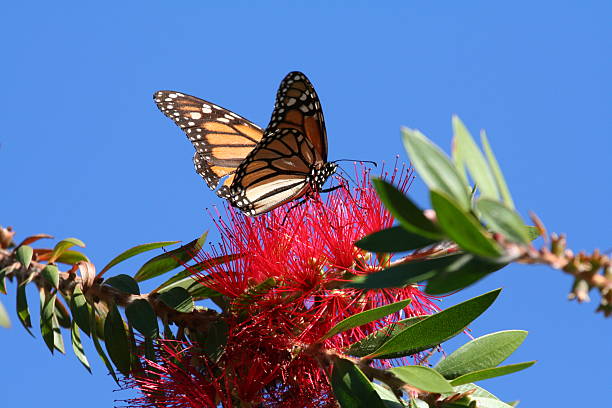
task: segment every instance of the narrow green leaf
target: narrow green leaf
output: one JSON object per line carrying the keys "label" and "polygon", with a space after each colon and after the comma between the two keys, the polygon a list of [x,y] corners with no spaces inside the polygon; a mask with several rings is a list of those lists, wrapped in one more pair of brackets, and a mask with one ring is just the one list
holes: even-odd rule
{"label": "narrow green leaf", "polygon": [[540,231],[537,227],[533,226],[526,226],[527,234],[529,236],[529,240],[532,241],[539,237],[540,235]]}
{"label": "narrow green leaf", "polygon": [[382,318],[405,308],[411,302],[411,298],[362,312],[356,314],[341,321],[331,328],[319,341],[327,339],[339,333],[371,322]]}
{"label": "narrow green leaf", "polygon": [[144,299],[136,299],[128,304],[125,311],[128,322],[144,336],[148,338],[154,339],[158,337],[159,333],[157,318],[152,307],[148,301]]}
{"label": "narrow green leaf", "polygon": [[432,295],[439,295],[452,292],[459,289],[462,289],[471,285],[493,272],[505,267],[508,263],[502,263],[496,262],[470,254],[463,254],[458,257],[458,261],[450,265],[435,276],[428,280],[425,292]]}
{"label": "narrow green leaf", "polygon": [[194,310],[194,304],[193,299],[187,290],[180,287],[176,287],[164,292],[159,294],[159,300],[165,304],[169,307],[179,312],[188,313]]}
{"label": "narrow green leaf", "polygon": [[499,165],[494,155],[485,132],[483,129],[480,134],[481,138],[481,142],[494,177],[497,185],[501,193],[502,198],[505,203],[509,208],[514,209],[515,207],[508,188],[502,173]]}
{"label": "narrow green leaf", "polygon": [[85,247],[85,244],[80,240],[76,238],[68,238],[58,242],[55,246],[50,256],[49,263],[53,263],[67,250],[73,246]]}
{"label": "narrow green leaf", "polygon": [[209,269],[215,266],[227,263],[234,260],[238,259],[243,255],[239,254],[230,254],[221,256],[198,263],[187,268],[178,273],[163,283],[156,289],[152,292],[157,292],[163,289],[168,287],[172,284],[181,281],[185,281],[185,278],[191,278],[192,282],[194,273],[204,271]]}
{"label": "narrow green leaf", "polygon": [[[409,408],[430,408],[429,404],[422,400],[414,398],[411,398],[409,402]],[[452,407],[447,405],[448,408],[454,408]]]}
{"label": "narrow green leaf", "polygon": [[17,314],[19,320],[30,335],[34,336],[30,328],[32,327],[29,308],[28,307],[26,292],[26,284],[22,283],[17,286],[16,298],[16,302]]}
{"label": "narrow green leaf", "polygon": [[350,282],[344,286],[361,289],[375,289],[395,287],[400,287],[430,279],[450,267],[460,259],[461,255],[453,255],[430,259],[409,262],[393,266],[378,272],[366,275],[361,275],[356,277]]}
{"label": "narrow green leaf", "polygon": [[55,313],[55,307],[52,319],[52,328],[54,339],[54,348],[65,355],[65,351],[64,342],[60,326],[58,320],[57,316]]}
{"label": "narrow green leaf", "polygon": [[441,375],[436,371],[430,368],[422,366],[403,366],[401,367],[396,367],[389,370],[391,372],[398,378],[407,384],[422,390],[435,393],[452,392],[453,389],[450,383]]}
{"label": "narrow green leaf", "polygon": [[80,337],[79,328],[74,321],[71,326],[71,342],[74,354],[85,368],[91,373],[91,368],[85,353]]}
{"label": "narrow green leaf", "polygon": [[131,355],[130,344],[126,328],[123,320],[116,305],[109,306],[109,311],[104,324],[104,336],[106,349],[116,368],[125,375],[129,374],[131,367]]}
{"label": "narrow green leaf", "polygon": [[370,334],[357,342],[351,344],[346,352],[346,354],[358,357],[363,357],[370,354],[382,346],[384,343],[402,330],[428,317],[425,315],[423,316],[417,316],[401,320],[397,322],[388,325]]}
{"label": "narrow green leaf", "polygon": [[377,393],[383,402],[386,408],[403,408],[405,407],[395,395],[393,391],[383,386],[376,383],[371,383],[374,389]]}
{"label": "narrow green leaf", "polygon": [[371,383],[361,370],[351,362],[345,359],[337,359],[334,364],[331,376],[331,383],[333,392],[336,399],[342,408],[356,408],[360,407],[377,408],[384,408],[386,407]]}
{"label": "narrow green leaf", "polygon": [[70,314],[64,305],[59,298],[56,298],[55,305],[55,311],[54,313],[58,321],[59,325],[63,328],[69,329],[71,326],[71,319]]}
{"label": "narrow green leaf", "polygon": [[72,296],[70,300],[70,308],[72,312],[73,319],[82,330],[89,336],[91,332],[91,328],[90,324],[91,318],[91,308],[86,299],[83,293],[80,285],[76,285],[73,290]]}
{"label": "narrow green leaf", "polygon": [[175,244],[181,241],[166,241],[162,242],[157,242],[138,245],[127,250],[123,252],[114,258],[99,272],[98,277],[102,276],[104,273],[114,266],[124,261],[141,253],[148,251]]}
{"label": "narrow green leaf", "polygon": [[3,304],[0,301],[0,327],[10,328],[11,324],[10,319],[6,310]]}
{"label": "narrow green leaf", "polygon": [[[109,359],[103,349],[96,333],[91,333],[93,334],[91,337],[93,341],[94,345],[99,356],[104,363],[110,374],[117,384],[119,384],[119,382],[113,367]],[[90,323],[90,327],[96,328],[96,321],[97,321],[95,308],[91,307]]]}
{"label": "narrow green leaf", "polygon": [[490,368],[480,370],[468,373],[452,380],[451,385],[460,385],[505,375],[520,371],[533,365],[537,361],[529,361],[531,362],[526,362]]}
{"label": "narrow green leaf", "polygon": [[453,200],[442,193],[433,190],[430,192],[432,205],[436,212],[439,224],[447,235],[460,246],[465,250],[481,256],[495,258],[502,255],[502,251],[496,242],[489,238],[487,232],[472,215],[464,210]]}
{"label": "narrow green leaf", "polygon": [[193,258],[197,252],[201,249],[206,237],[207,233],[204,233],[201,237],[179,248],[164,253],[155,257],[148,261],[139,269],[134,277],[135,280],[139,282],[156,277],[174,269],[181,265],[183,265]]}
{"label": "narrow green leaf", "polygon": [[57,289],[59,286],[59,272],[57,266],[49,264],[48,263],[43,269],[41,273],[42,275],[45,279],[52,287]]}
{"label": "narrow green leaf", "polygon": [[469,373],[475,371],[496,367],[509,357],[523,342],[527,335],[527,332],[522,330],[508,330],[489,334],[475,339],[462,346],[454,352],[438,362],[434,368],[442,375],[450,380]]}
{"label": "narrow green leaf", "polygon": [[55,348],[54,343],[53,323],[52,322],[54,315],[54,304],[56,295],[51,295],[46,289],[39,289],[40,303],[40,328],[43,339],[52,354],[53,354]]}
{"label": "narrow green leaf", "polygon": [[372,183],[385,206],[393,215],[398,222],[407,230],[415,234],[437,240],[443,237],[438,227],[424,215],[422,210],[407,197],[401,191],[391,184],[384,180],[376,178],[372,178]]}
{"label": "narrow green leaf", "polygon": [[454,165],[457,170],[457,172],[461,178],[464,185],[467,186],[469,185],[469,181],[467,176],[465,158],[463,156],[465,153],[464,149],[459,149],[459,141],[456,134],[452,137],[451,148],[451,158]]}
{"label": "narrow green leaf", "polygon": [[33,248],[27,245],[23,245],[16,249],[16,257],[19,262],[23,265],[25,269],[28,269],[32,259],[33,253]]}
{"label": "narrow green leaf", "polygon": [[82,253],[71,249],[66,249],[57,257],[56,262],[71,265],[75,264],[82,261],[89,262],[89,258]]}
{"label": "narrow green leaf", "polygon": [[478,408],[511,408],[512,406],[505,403],[499,400],[479,397],[470,397],[470,401]]}
{"label": "narrow green leaf", "polygon": [[360,248],[368,251],[382,253],[387,252],[402,252],[420,248],[435,243],[437,241],[409,231],[400,226],[396,226],[373,233],[356,242],[355,245]]}
{"label": "narrow green leaf", "polygon": [[104,285],[108,285],[122,292],[134,295],[140,295],[140,290],[137,282],[131,276],[124,274],[120,274],[109,278],[104,281]]}
{"label": "narrow green leaf", "polygon": [[528,244],[530,239],[527,228],[519,215],[512,209],[497,201],[485,198],[482,198],[477,201],[477,208],[482,218],[490,229],[505,236],[508,240],[519,243]]}
{"label": "narrow green leaf", "polygon": [[481,197],[489,197],[493,199],[499,199],[499,194],[494,177],[491,172],[485,158],[473,139],[471,135],[461,120],[453,114],[452,121],[457,150],[461,151],[460,155],[463,159],[474,181],[481,193]]}
{"label": "narrow green leaf", "polygon": [[207,333],[205,343],[204,341],[203,348],[205,353],[213,363],[217,363],[223,354],[227,343],[228,331],[228,326],[226,320],[220,319],[212,323]]}
{"label": "narrow green leaf", "polygon": [[467,187],[453,165],[444,152],[417,130],[402,128],[402,137],[404,145],[413,165],[430,190],[434,190],[441,191],[456,201],[461,209],[468,210],[470,205]]}
{"label": "narrow green leaf", "polygon": [[202,283],[193,277],[188,276],[184,278],[179,280],[178,280],[163,287],[155,290],[160,293],[166,292],[176,287],[180,287],[188,291],[194,300],[199,300],[217,297],[222,295],[220,293],[203,285]]}
{"label": "narrow green leaf", "polygon": [[463,331],[467,325],[479,316],[490,306],[500,293],[501,289],[497,289],[466,301],[435,314],[431,315],[419,322],[401,331],[386,342],[378,349],[366,357],[373,358],[385,358],[390,355],[396,356],[409,355],[431,348],[453,337]]}
{"label": "narrow green leaf", "polygon": [[0,293],[7,295],[6,286],[6,274],[9,268],[7,267],[0,269]]}

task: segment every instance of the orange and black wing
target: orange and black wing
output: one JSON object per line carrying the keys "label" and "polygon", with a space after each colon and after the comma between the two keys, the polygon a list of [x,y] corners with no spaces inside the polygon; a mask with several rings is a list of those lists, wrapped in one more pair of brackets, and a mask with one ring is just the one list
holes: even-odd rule
{"label": "orange and black wing", "polygon": [[281,83],[278,90],[274,110],[269,124],[266,131],[271,133],[275,130],[285,128],[296,129],[309,139],[317,153],[316,162],[327,162],[327,138],[323,114],[320,102],[312,84],[304,74],[296,71],[288,74]]}
{"label": "orange and black wing", "polygon": [[299,130],[283,128],[268,132],[257,146],[245,159],[238,169],[230,190],[230,203],[248,215],[253,216],[267,212],[285,203],[301,197],[309,190],[309,183],[315,174],[312,164],[317,155],[316,148]]}
{"label": "orange and black wing", "polygon": [[263,131],[260,127],[232,112],[207,101],[175,91],[158,91],[153,95],[158,108],[184,131],[196,150],[193,159],[196,172],[202,176],[210,188],[214,190],[218,187],[221,179],[227,177],[216,193],[223,198],[229,198],[229,187],[233,182],[237,168],[262,139]]}

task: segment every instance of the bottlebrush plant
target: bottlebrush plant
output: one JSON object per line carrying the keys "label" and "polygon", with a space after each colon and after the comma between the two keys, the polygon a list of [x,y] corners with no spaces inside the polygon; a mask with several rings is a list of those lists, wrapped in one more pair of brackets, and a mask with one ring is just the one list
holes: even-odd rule
{"label": "bottlebrush plant", "polygon": [[[575,276],[572,295],[582,301],[593,287],[601,292],[600,310],[608,317],[612,311],[611,259],[599,253],[575,255],[565,247],[565,237],[548,236],[541,222],[533,215],[534,227],[526,226],[517,213],[486,136],[482,133],[483,154],[458,118],[453,118],[454,140],[451,159],[417,130],[402,129],[402,137],[413,166],[429,188],[432,210],[421,210],[405,195],[413,177],[410,169],[393,169],[373,177],[369,168],[357,166],[355,186],[347,183],[323,197],[318,196],[288,211],[282,208],[252,219],[231,210],[213,216],[222,241],[205,249],[206,235],[149,259],[136,273],[107,277],[108,271],[119,263],[144,252],[174,245],[176,241],[142,244],[120,254],[98,271],[83,253],[71,248],[85,245],[75,238],[61,240],[51,249],[31,247],[34,242],[51,236],[43,234],[28,237],[15,246],[12,228],[0,228],[0,292],[7,294],[6,280],[16,282],[17,318],[30,333],[32,325],[25,288],[29,283],[37,286],[40,296],[40,331],[49,351],[65,352],[63,329],[67,330],[75,356],[90,371],[81,341],[81,332],[90,338],[112,377],[123,386],[137,388],[140,396],[123,404],[139,407],[510,407],[473,382],[519,371],[533,365],[534,361],[499,366],[525,340],[526,332],[519,330],[500,331],[474,339],[435,363],[431,362],[443,342],[460,334],[494,303],[501,290],[497,289],[440,311],[439,297],[463,288],[512,262],[546,264]],[[151,292],[141,293],[139,283],[178,269],[182,269]],[[8,314],[0,303],[0,325],[9,326]],[[542,234],[546,246],[536,249],[530,242]],[[61,271],[58,264],[69,265]]]}

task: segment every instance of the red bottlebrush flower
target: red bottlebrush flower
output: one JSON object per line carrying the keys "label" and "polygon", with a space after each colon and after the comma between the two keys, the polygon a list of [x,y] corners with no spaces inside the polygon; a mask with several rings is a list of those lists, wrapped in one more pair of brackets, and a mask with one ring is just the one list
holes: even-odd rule
{"label": "red bottlebrush flower", "polygon": [[[280,208],[256,218],[250,218],[230,209],[225,220],[220,217],[216,222],[222,236],[220,245],[208,252],[200,252],[195,258],[200,263],[222,255],[239,255],[228,263],[215,265],[204,273],[194,272],[202,284],[222,294],[227,304],[221,316],[228,328],[227,341],[222,357],[215,361],[209,360],[196,344],[185,344],[180,354],[175,353],[162,342],[159,351],[165,358],[152,367],[162,373],[157,377],[136,378],[145,400],[157,403],[178,401],[166,406],[209,406],[312,407],[335,406],[326,371],[328,367],[321,357],[321,350],[331,350],[341,353],[344,348],[385,325],[412,316],[426,314],[438,310],[432,300],[415,286],[382,290],[362,290],[342,288],[343,283],[356,274],[371,273],[387,266],[390,260],[376,257],[356,247],[354,243],[368,234],[391,226],[395,220],[382,204],[370,183],[370,170],[356,166],[357,185],[353,188],[344,186],[331,192],[324,198],[317,196],[290,211]],[[337,323],[357,313],[404,299],[413,299],[405,309],[380,320],[343,332],[324,340],[323,336]],[[411,169],[395,169],[392,174],[382,174],[405,192],[412,179]],[[191,363],[194,359],[201,361],[198,366]]]}

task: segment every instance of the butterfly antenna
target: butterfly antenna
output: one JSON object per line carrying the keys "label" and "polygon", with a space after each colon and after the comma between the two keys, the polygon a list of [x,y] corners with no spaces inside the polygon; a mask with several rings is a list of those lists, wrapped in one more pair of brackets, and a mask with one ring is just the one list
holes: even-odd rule
{"label": "butterfly antenna", "polygon": [[377,167],[377,163],[373,161],[366,160],[348,159],[340,159],[332,161],[332,163],[336,163],[342,161],[347,161],[365,163],[369,163],[374,165],[374,167]]}

